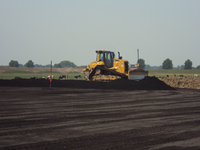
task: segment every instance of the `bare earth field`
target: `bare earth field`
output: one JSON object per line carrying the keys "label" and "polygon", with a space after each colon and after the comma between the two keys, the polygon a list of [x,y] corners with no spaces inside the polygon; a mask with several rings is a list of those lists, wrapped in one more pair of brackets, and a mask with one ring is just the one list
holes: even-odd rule
{"label": "bare earth field", "polygon": [[[166,85],[161,81],[155,78],[147,78],[145,82],[141,81],[135,82],[126,82],[116,81],[109,84],[78,81],[59,81],[53,80],[52,83],[55,87],[50,90],[46,81],[22,80],[12,80],[6,81],[0,80],[0,150],[60,150],[111,150],[109,149],[131,150],[200,150],[200,90],[194,89],[173,89]],[[65,84],[74,85],[73,88],[62,85]],[[45,84],[45,86],[37,85],[38,83]],[[84,86],[77,83],[88,84]],[[25,86],[25,81],[30,84]],[[138,85],[139,90],[135,89]],[[80,88],[77,88],[79,84]]]}
{"label": "bare earth field", "polygon": [[196,89],[200,89],[200,78],[198,77],[193,77],[189,76],[179,77],[169,76],[171,77],[165,77],[159,78],[160,80],[165,82],[168,85],[175,88],[181,88]]}

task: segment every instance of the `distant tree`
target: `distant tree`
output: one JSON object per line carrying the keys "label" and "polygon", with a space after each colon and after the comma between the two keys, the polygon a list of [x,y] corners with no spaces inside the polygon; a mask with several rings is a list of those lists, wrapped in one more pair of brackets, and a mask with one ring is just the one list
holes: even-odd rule
{"label": "distant tree", "polygon": [[12,67],[19,67],[19,65],[18,61],[14,61],[14,66]]}
{"label": "distant tree", "polygon": [[61,65],[59,64],[54,64],[54,68],[61,68]]}
{"label": "distant tree", "polygon": [[61,68],[68,67],[73,67],[73,68],[77,66],[72,62],[68,61],[62,61],[60,62]]}
{"label": "distant tree", "polygon": [[11,60],[9,63],[9,66],[12,67],[19,67],[19,65],[18,61]]}
{"label": "distant tree", "polygon": [[193,65],[192,60],[191,62],[188,58],[185,62],[184,70],[185,69],[192,69],[192,63]]}
{"label": "distant tree", "polygon": [[164,69],[172,69],[173,67],[172,60],[171,60],[168,58],[163,62],[162,67]]}
{"label": "distant tree", "polygon": [[145,61],[146,60],[142,59],[137,60],[139,61],[139,69],[145,69]]}
{"label": "distant tree", "polygon": [[196,68],[196,69],[200,69],[200,65],[199,64]]}
{"label": "distant tree", "polygon": [[54,68],[60,68],[69,67],[73,67],[73,68],[77,67],[73,62],[67,61],[61,61],[60,63],[56,64],[54,64]]}
{"label": "distant tree", "polygon": [[73,62],[67,61],[61,61],[60,63],[56,64],[54,64],[54,68],[60,68],[69,67],[73,67],[73,68],[77,67]]}
{"label": "distant tree", "polygon": [[34,67],[34,62],[31,61],[33,60],[29,60],[25,65],[27,67]]}
{"label": "distant tree", "polygon": [[12,67],[14,66],[14,60],[12,60],[9,62],[9,66]]}

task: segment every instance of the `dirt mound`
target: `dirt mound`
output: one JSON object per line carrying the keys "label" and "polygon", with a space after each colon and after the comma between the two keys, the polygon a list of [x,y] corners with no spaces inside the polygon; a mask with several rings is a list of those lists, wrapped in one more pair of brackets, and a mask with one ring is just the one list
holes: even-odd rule
{"label": "dirt mound", "polygon": [[[81,88],[100,89],[111,89],[130,90],[171,90],[175,89],[166,84],[162,81],[155,77],[145,77],[145,78],[139,81],[130,80],[120,79],[108,82],[96,82],[92,81],[76,80],[53,80],[52,83],[52,87],[62,87],[77,88]],[[24,79],[15,79],[11,80],[0,80],[0,86],[10,86],[29,87],[49,87],[50,83],[49,80],[42,80],[36,79],[38,80]]]}
{"label": "dirt mound", "polygon": [[160,80],[165,82],[168,85],[175,88],[185,88],[196,89],[200,89],[200,78],[196,77],[191,77],[187,76],[183,77],[177,77],[171,76],[169,77],[165,77],[159,78]]}

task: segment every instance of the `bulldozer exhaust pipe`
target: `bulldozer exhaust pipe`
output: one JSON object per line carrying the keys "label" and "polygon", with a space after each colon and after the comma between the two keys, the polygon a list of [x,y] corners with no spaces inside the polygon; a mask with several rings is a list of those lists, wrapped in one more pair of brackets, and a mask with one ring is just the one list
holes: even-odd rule
{"label": "bulldozer exhaust pipe", "polygon": [[120,56],[120,52],[118,52],[118,58],[121,59],[123,58]]}
{"label": "bulldozer exhaust pipe", "polygon": [[137,61],[137,70],[139,67],[139,49],[137,49],[138,60]]}

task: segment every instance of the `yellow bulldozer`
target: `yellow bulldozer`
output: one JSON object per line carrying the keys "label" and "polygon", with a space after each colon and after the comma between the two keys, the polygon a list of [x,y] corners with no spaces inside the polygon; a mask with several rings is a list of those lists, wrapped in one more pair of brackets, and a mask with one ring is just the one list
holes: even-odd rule
{"label": "yellow bulldozer", "polygon": [[[93,62],[84,69],[82,70],[83,72],[84,77],[88,80],[93,81],[106,81],[118,79],[124,79],[139,80],[143,78],[148,75],[148,71],[145,71],[142,69],[129,70],[129,64],[128,60],[123,60],[118,51],[118,58],[115,58],[115,56],[114,52],[103,50],[97,50],[96,52],[97,54],[96,61]],[[88,72],[88,76],[84,73]],[[139,64],[136,65],[139,66]]]}

